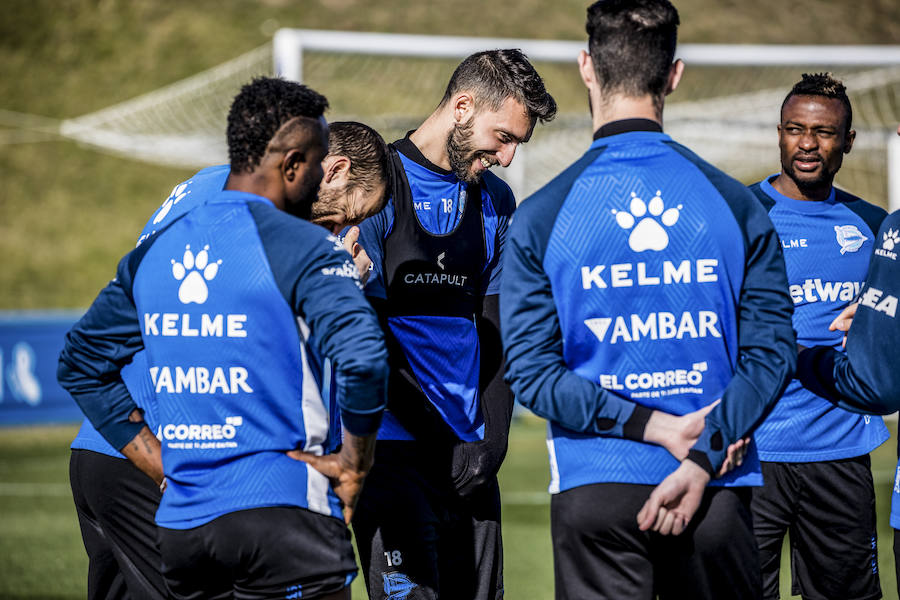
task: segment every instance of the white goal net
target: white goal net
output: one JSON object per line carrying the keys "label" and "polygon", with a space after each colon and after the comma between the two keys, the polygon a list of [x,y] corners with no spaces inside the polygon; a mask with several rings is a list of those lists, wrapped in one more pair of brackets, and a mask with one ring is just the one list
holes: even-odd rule
{"label": "white goal net", "polygon": [[[592,140],[585,93],[574,62],[584,43],[509,39],[472,38],[294,30],[280,30],[272,43],[193,77],[101,111],[62,122],[61,134],[105,150],[168,165],[201,166],[227,161],[224,138],[225,118],[232,96],[255,75],[277,74],[303,82],[326,95],[330,102],[329,120],[359,120],[374,126],[390,142],[418,125],[435,107],[454,68],[461,58],[477,50],[516,47],[528,54],[561,107],[555,121],[537,128],[531,141],[520,148],[510,168],[497,170],[521,199],[537,189],[582,154]],[[678,50],[688,67],[680,87],[667,101],[665,129],[672,137],[747,184],[779,170],[776,128],[782,98],[804,72],[829,71],[845,82],[852,101],[856,143],[837,178],[837,185],[873,202],[888,205],[889,171],[900,172],[900,166],[889,166],[889,150],[900,121],[900,46],[747,46],[682,44]],[[891,202],[900,209],[900,196]]]}

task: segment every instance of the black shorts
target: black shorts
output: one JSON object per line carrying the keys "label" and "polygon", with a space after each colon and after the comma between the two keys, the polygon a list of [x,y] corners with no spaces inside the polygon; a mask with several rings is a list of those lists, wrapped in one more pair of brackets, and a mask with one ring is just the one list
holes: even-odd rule
{"label": "black shorts", "polygon": [[449,470],[439,468],[423,454],[419,445],[411,441],[381,441],[377,443],[375,465],[367,478],[353,518],[353,527],[369,597],[373,600],[430,600],[440,598],[446,600],[496,600],[503,597],[502,552],[499,488],[495,480],[470,497],[461,498],[451,490]]}
{"label": "black shorts", "polygon": [[340,591],[350,583],[356,574],[356,567],[348,529],[341,520],[296,507],[268,507],[232,512],[193,529],[181,530],[159,527],[159,543],[163,561],[162,569],[173,598],[180,600],[211,600],[220,599],[251,600],[298,598],[311,598]]}
{"label": "black shorts", "polygon": [[157,527],[154,519],[161,495],[153,480],[135,467],[129,460],[87,450],[73,449],[70,458],[70,482],[82,536],[89,561],[87,599],[92,600],[161,600],[167,597],[167,590],[160,569],[161,560],[157,545]]}
{"label": "black shorts", "polygon": [[678,536],[667,536],[638,530],[637,514],[654,488],[650,485],[603,483],[577,487],[552,496],[551,504],[551,525],[554,560],[555,596],[557,600],[618,600],[687,599],[695,600],[758,599],[761,595],[758,555],[752,529],[749,488],[709,487],[687,530]]}
{"label": "black shorts", "polygon": [[754,490],[752,506],[755,533],[760,549],[765,599],[779,598],[779,575],[783,537],[790,532],[792,579],[792,593],[811,600],[838,598],[845,600],[861,600],[881,598],[877,559],[875,498],[869,456],[863,456],[835,461],[804,463],[784,463],[762,462],[765,485]]}

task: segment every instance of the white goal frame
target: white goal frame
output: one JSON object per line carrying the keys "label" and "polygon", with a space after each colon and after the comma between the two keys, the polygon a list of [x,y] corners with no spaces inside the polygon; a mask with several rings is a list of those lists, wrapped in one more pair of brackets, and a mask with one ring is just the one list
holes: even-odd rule
{"label": "white goal frame", "polygon": [[[580,51],[586,48],[586,42],[503,38],[492,38],[292,29],[287,28],[276,31],[273,41],[273,58],[275,71],[279,76],[299,82],[303,81],[303,51],[431,58],[463,58],[474,52],[496,48],[519,48],[533,60],[547,62],[574,63]],[[900,45],[794,45],[680,44],[676,56],[689,64],[707,66],[785,66],[801,64],[807,66],[900,66]],[[886,150],[888,158],[888,204],[891,211],[900,209],[900,138],[890,135]],[[511,182],[521,181],[525,174],[521,171],[524,161],[514,161],[507,174]]]}

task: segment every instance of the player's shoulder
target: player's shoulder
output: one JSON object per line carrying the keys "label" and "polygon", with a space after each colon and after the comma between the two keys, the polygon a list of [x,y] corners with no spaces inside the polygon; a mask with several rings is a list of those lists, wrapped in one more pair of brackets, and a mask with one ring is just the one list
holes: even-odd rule
{"label": "player's shoulder", "polygon": [[842,205],[851,210],[864,220],[874,233],[878,231],[881,223],[888,215],[887,211],[883,208],[867,201],[844,190],[834,187],[835,195],[835,203]]}
{"label": "player's shoulder", "polygon": [[249,201],[247,206],[256,226],[258,234],[269,263],[279,284],[293,282],[299,273],[308,272],[310,268],[316,269],[336,266],[341,269],[350,258],[343,246],[341,239],[323,227],[298,218],[279,209],[270,203]]}
{"label": "player's shoulder", "polygon": [[769,212],[775,207],[776,203],[775,199],[770,196],[764,189],[764,183],[771,182],[767,179],[764,179],[748,186],[749,191],[753,194],[767,212]]}
{"label": "player's shoulder", "polygon": [[483,184],[488,193],[497,214],[501,215],[510,214],[516,209],[516,203],[514,195],[509,185],[497,175],[487,170],[482,177]]}
{"label": "player's shoulder", "polygon": [[[290,214],[274,206],[270,201],[246,201],[247,207],[259,230],[261,236],[276,238],[285,238],[295,245],[298,250],[306,246],[321,246],[328,242],[328,237],[338,239],[325,228]],[[244,199],[236,199],[240,201]]]}
{"label": "player's shoulder", "polygon": [[703,177],[709,181],[723,197],[741,202],[751,201],[756,205],[755,194],[744,184],[696,154],[693,150],[673,140],[664,143],[671,149],[695,166]]}
{"label": "player's shoulder", "polygon": [[548,218],[552,221],[571,191],[575,183],[596,160],[603,154],[605,147],[594,145],[585,152],[581,157],[520,203],[517,209],[516,220],[535,219],[539,220]]}

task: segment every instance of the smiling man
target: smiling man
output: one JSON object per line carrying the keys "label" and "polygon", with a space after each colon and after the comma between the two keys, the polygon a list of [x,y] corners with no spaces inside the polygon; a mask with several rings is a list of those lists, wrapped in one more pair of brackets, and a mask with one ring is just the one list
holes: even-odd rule
{"label": "smiling man", "polygon": [[[881,597],[877,568],[874,490],[868,454],[889,437],[881,418],[852,414],[808,390],[795,378],[756,433],[765,484],[754,490],[752,505],[755,532],[760,550],[765,598],[778,598],[780,558],[784,535],[790,531],[794,593],[807,598],[869,599]],[[783,101],[778,131],[782,171],[750,187],[768,211],[781,240],[795,312],[793,322],[799,345],[841,348],[842,332],[829,330],[828,325],[858,293],[866,275],[875,237],[886,211],[833,187],[833,180],[854,141],[851,106],[844,85],[827,74],[804,74]]]}
{"label": "smiling man", "polygon": [[375,265],[366,292],[381,318],[390,355],[389,409],[378,435],[377,465],[367,483],[353,524],[370,598],[459,598],[492,600],[503,595],[499,492],[495,475],[506,452],[513,397],[503,378],[498,309],[500,262],[508,224],[516,203],[509,188],[489,168],[509,165],[519,144],[529,141],[536,122],[553,119],[557,106],[531,64],[519,50],[495,50],[475,54],[462,61],[452,76],[441,103],[419,128],[391,145],[391,200],[382,212],[361,224],[360,241]]}

